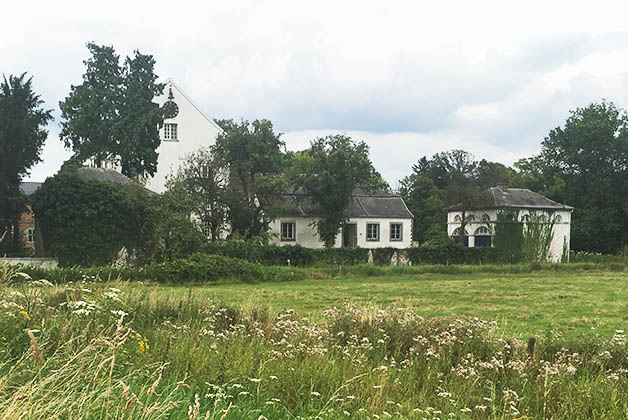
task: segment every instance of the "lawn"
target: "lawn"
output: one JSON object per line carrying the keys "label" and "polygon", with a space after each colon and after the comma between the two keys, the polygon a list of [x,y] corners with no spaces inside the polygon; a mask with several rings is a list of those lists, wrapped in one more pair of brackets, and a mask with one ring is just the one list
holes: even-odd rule
{"label": "lawn", "polygon": [[458,315],[476,316],[484,319],[497,321],[506,335],[516,337],[533,336],[541,330],[555,329],[570,337],[599,334],[606,335],[628,326],[628,272],[561,272],[542,271],[526,274],[462,274],[450,275],[432,274],[353,278],[327,278],[278,283],[190,285],[186,286],[176,285],[172,286],[145,284],[132,286],[132,293],[145,294],[154,300],[179,300],[191,298],[198,299],[209,299],[247,309],[266,309],[273,314],[285,309],[292,309],[301,315],[319,319],[324,309],[345,304],[388,306],[392,304],[411,309],[425,318]]}

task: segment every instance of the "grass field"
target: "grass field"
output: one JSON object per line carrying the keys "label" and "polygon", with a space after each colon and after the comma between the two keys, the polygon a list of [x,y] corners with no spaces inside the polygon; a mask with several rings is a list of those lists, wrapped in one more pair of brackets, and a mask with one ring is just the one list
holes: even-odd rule
{"label": "grass field", "polygon": [[[628,418],[628,349],[624,332],[627,316],[626,308],[628,272],[569,272],[539,271],[526,274],[419,274],[331,278],[327,275],[298,281],[254,284],[172,285],[118,281],[50,285],[43,281],[21,281],[0,285],[0,420],[35,419],[184,419],[188,420],[273,419],[354,419],[371,420],[396,419],[439,420],[623,419]],[[536,345],[531,349],[527,338],[536,336]]]}
{"label": "grass field", "polygon": [[597,333],[607,335],[628,326],[628,272],[553,272],[541,271],[524,274],[474,274],[452,275],[432,274],[353,278],[328,278],[278,283],[197,285],[183,286],[133,285],[133,293],[145,294],[156,300],[169,299],[175,301],[192,297],[197,300],[210,299],[245,308],[264,308],[275,314],[284,309],[292,309],[302,315],[320,319],[323,309],[346,304],[387,306],[392,304],[411,309],[423,317],[457,316],[466,315],[497,321],[507,336],[520,337],[535,335],[541,330],[556,329],[569,336],[593,335]]}

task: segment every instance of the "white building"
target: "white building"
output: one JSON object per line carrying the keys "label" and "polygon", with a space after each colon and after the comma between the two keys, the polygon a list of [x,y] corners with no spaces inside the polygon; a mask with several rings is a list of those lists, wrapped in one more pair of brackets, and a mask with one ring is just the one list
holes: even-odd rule
{"label": "white building", "polygon": [[[400,196],[384,192],[370,194],[360,191],[356,191],[347,210],[349,216],[349,220],[336,238],[335,247],[352,246],[367,248],[391,247],[398,248],[406,248],[412,245],[412,228],[413,216]],[[299,245],[310,248],[323,248],[324,244],[312,223],[319,219],[318,209],[301,193],[283,195],[282,201],[285,205],[282,212],[283,216],[277,218],[270,223],[270,231],[276,234],[275,243],[279,245]]]}
{"label": "white building", "polygon": [[[154,102],[165,108],[169,114],[164,120],[164,124],[160,131],[161,145],[157,148],[158,158],[157,168],[153,177],[146,180],[146,188],[160,194],[166,191],[166,181],[168,176],[176,172],[181,162],[188,155],[202,148],[206,148],[214,144],[217,136],[224,131],[188,97],[185,92],[169,77],[165,83],[164,94],[154,98]],[[118,164],[107,161],[98,163],[91,159],[86,164],[86,166],[117,170],[119,172],[121,168]]]}
{"label": "white building", "polygon": [[161,145],[157,148],[158,158],[157,171],[153,177],[147,180],[146,187],[160,194],[166,190],[165,185],[167,176],[176,171],[184,158],[189,154],[201,148],[205,148],[214,144],[217,136],[224,131],[188,97],[185,93],[170,77],[165,83],[164,93],[160,96],[155,98],[155,102],[161,106],[165,106],[171,113],[171,117],[164,120],[164,125],[160,131]]}
{"label": "white building", "polygon": [[[471,247],[492,245],[492,237],[498,212],[503,211],[512,211],[518,215],[520,222],[525,223],[532,213],[549,223],[553,221],[553,236],[548,255],[548,260],[554,262],[560,262],[564,253],[570,250],[570,228],[572,207],[558,203],[532,191],[525,189],[508,188],[505,184],[488,189],[486,196],[485,204],[477,208],[465,211],[465,222],[464,241],[465,245]],[[447,227],[448,234],[458,240],[463,216],[462,210],[459,205],[450,207],[448,212]]]}

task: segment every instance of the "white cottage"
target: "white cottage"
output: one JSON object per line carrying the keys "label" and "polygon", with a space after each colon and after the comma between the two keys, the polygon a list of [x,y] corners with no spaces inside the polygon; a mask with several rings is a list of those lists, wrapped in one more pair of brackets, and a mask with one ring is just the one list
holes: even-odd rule
{"label": "white cottage", "polygon": [[[356,190],[347,211],[350,218],[336,238],[335,247],[351,247],[376,248],[383,247],[406,248],[412,245],[412,228],[413,216],[399,195],[384,192],[368,193]],[[279,245],[292,245],[297,244],[310,248],[323,248],[324,244],[313,225],[320,215],[318,208],[311,203],[304,194],[300,193],[284,194],[281,201],[284,205],[282,216],[277,218],[270,223],[271,232],[276,233],[275,243]]]}
{"label": "white cottage", "polygon": [[[492,246],[492,237],[498,212],[506,210],[516,212],[521,222],[525,223],[533,213],[548,222],[554,221],[552,242],[549,251],[548,260],[555,262],[560,262],[564,253],[570,250],[570,227],[572,207],[556,202],[527,189],[508,188],[505,184],[488,189],[483,205],[478,208],[466,210],[464,216],[466,220],[464,235],[464,244],[469,247],[482,246]],[[457,205],[449,208],[448,212],[447,227],[449,236],[459,240],[463,214],[461,206]]]}

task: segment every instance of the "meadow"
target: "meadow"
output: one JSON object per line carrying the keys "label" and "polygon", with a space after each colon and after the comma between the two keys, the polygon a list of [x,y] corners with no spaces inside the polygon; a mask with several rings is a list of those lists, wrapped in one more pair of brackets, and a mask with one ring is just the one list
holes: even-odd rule
{"label": "meadow", "polygon": [[555,272],[542,270],[530,273],[394,274],[367,276],[319,276],[291,282],[194,284],[175,285],[90,279],[59,285],[14,274],[0,289],[0,419],[390,419],[623,419],[628,417],[628,350],[625,336],[628,271]]}

